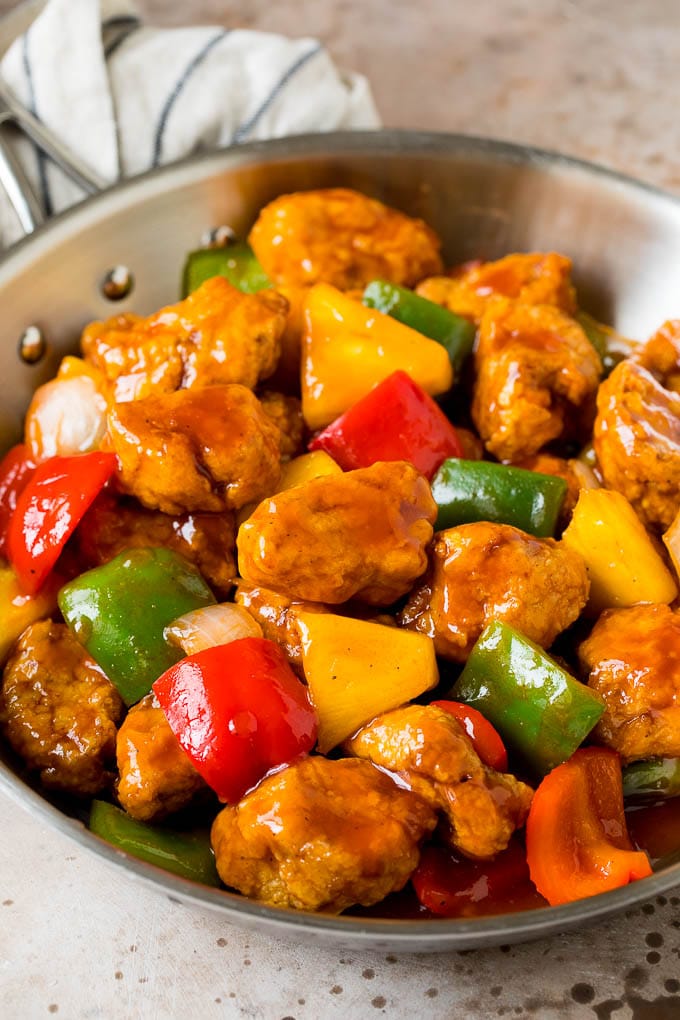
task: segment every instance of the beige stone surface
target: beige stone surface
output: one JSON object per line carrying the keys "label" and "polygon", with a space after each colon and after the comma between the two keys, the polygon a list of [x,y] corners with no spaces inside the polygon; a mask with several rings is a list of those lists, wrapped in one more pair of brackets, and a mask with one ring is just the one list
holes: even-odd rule
{"label": "beige stone surface", "polygon": [[[37,821],[0,791],[0,1018],[18,1020],[55,1016],[76,1020],[163,1020],[188,1017],[296,1020],[428,1017],[434,1020],[479,1020],[499,1016],[617,1020],[680,1016],[678,897],[662,898],[590,930],[552,937],[531,945],[428,957],[353,952],[285,944],[229,926],[220,916],[182,906],[84,851]],[[369,75],[385,125],[478,133],[532,143],[592,159],[680,192],[677,98],[680,93],[680,3],[676,0],[358,0],[188,0],[184,4],[138,0],[148,20],[167,25],[206,22],[321,37],[338,63]],[[15,6],[0,0],[0,13]]]}
{"label": "beige stone surface", "polygon": [[229,926],[220,916],[170,901],[166,895],[133,882],[113,865],[103,863],[12,806],[12,825],[0,825],[0,1016],[5,1020],[169,1020],[381,1020],[489,1020],[498,1017],[544,1020],[669,1020],[680,1016],[677,928],[678,897],[663,898],[591,929],[550,937],[529,945],[431,955],[340,950],[281,941]]}
{"label": "beige stone surface", "polygon": [[148,21],[166,25],[185,24],[191,20],[321,38],[339,64],[369,76],[386,126],[458,131],[493,136],[555,149],[602,163],[668,188],[680,190],[679,133],[676,104],[680,93],[680,3],[676,0],[387,0],[193,0],[183,4],[152,0],[137,0]]}
{"label": "beige stone surface", "polygon": [[[679,132],[676,107],[680,88],[680,3],[676,0],[384,0],[187,0],[183,4],[164,0],[137,0],[137,8],[149,23],[168,26],[205,23],[320,37],[340,66],[359,70],[370,78],[385,125],[490,135],[558,150],[598,162],[673,190],[680,190]],[[0,14],[17,6],[9,0],[0,0]]]}

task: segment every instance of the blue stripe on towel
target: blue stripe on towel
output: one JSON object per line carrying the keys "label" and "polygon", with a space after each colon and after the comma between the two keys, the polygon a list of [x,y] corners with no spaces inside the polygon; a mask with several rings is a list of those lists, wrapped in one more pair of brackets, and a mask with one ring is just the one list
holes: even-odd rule
{"label": "blue stripe on towel", "polygon": [[268,110],[297,72],[322,50],[321,44],[317,43],[313,48],[300,56],[282,76],[266,98],[250,118],[238,127],[233,137],[234,142],[242,142],[254,128],[260,119]]}
{"label": "blue stripe on towel", "polygon": [[[53,209],[46,172],[46,157],[44,152],[37,144],[33,143],[36,152],[38,173],[43,209],[47,217],[53,214]],[[22,60],[27,83],[29,102],[28,108],[33,115],[40,119],[37,111],[34,84],[29,53],[29,43],[30,27],[22,38]]]}
{"label": "blue stripe on towel", "polygon": [[170,93],[161,112],[154,139],[152,166],[157,167],[161,160],[164,133],[172,109],[188,81],[194,72],[203,62],[216,45],[220,42],[230,33],[227,29],[221,31],[206,44],[202,48],[193,58],[186,68]]}

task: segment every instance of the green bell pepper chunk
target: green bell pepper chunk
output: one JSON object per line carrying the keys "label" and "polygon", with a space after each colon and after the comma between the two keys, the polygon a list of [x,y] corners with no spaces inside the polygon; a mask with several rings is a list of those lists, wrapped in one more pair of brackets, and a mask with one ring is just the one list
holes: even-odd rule
{"label": "green bell pepper chunk", "polygon": [[88,827],[93,833],[129,854],[173,873],[205,885],[220,886],[208,831],[183,832],[150,825],[133,819],[119,808],[107,802],[94,800],[91,805]]}
{"label": "green bell pepper chunk", "polygon": [[458,375],[463,363],[472,350],[476,331],[473,323],[441,306],[424,298],[405,288],[380,280],[373,280],[366,286],[362,299],[364,305],[387,314],[417,331],[443,345],[447,350],[456,375]]}
{"label": "green bell pepper chunk", "polygon": [[619,362],[632,355],[636,346],[635,342],[618,333],[613,329],[599,322],[586,312],[580,311],[575,316],[592,345],[600,356],[604,370],[604,375],[608,376]]}
{"label": "green bell pepper chunk", "polygon": [[497,730],[508,748],[520,755],[537,775],[543,775],[570,757],[592,729],[606,708],[597,694],[573,678],[532,641],[501,621],[492,621],[478,639],[458,680],[449,697],[478,709]]}
{"label": "green bell pepper chunk", "polygon": [[508,524],[539,537],[553,537],[558,517],[567,491],[567,482],[559,477],[483,461],[471,461],[453,458],[443,461],[432,482],[432,493],[439,510],[435,528],[439,530],[477,521],[490,521]]}
{"label": "green bell pepper chunk", "polygon": [[184,266],[182,278],[182,296],[185,297],[200,287],[206,280],[215,276],[224,276],[233,286],[247,294],[252,294],[264,289],[270,288],[272,284],[247,242],[236,242],[223,247],[203,248],[189,253]]}
{"label": "green bell pepper chunk", "polygon": [[172,550],[161,548],[142,548],[125,551],[106,564],[86,572],[64,586],[58,594],[58,605],[67,624],[114,684],[129,707],[149,692],[154,681],[183,656],[182,651],[166,642],[163,629],[178,617],[192,610],[216,603],[211,590],[195,567]]}
{"label": "green bell pepper chunk", "polygon": [[643,800],[672,798],[680,795],[680,758],[654,758],[647,760],[633,762],[625,767],[622,772],[624,798]]}

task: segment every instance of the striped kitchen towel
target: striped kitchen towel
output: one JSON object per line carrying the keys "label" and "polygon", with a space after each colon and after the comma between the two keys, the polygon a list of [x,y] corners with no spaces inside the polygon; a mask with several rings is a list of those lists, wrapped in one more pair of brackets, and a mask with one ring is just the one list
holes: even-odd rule
{"label": "striped kitchen towel", "polygon": [[[27,31],[15,39],[0,62],[0,75],[15,97],[104,180],[111,183],[200,150],[251,140],[314,131],[375,127],[380,123],[366,78],[339,71],[317,39],[295,38],[235,28],[203,27],[160,29],[143,25],[128,0],[32,0],[38,12]],[[11,142],[48,215],[60,211],[82,198],[84,193],[34,144],[21,137]],[[0,194],[0,233],[6,245],[20,236],[19,226],[4,194]]]}

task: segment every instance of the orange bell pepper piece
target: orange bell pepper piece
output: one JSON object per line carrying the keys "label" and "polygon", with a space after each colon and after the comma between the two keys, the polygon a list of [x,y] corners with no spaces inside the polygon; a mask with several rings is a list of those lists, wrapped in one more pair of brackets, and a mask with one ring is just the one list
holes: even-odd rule
{"label": "orange bell pepper piece", "polygon": [[628,835],[624,813],[620,759],[615,751],[598,746],[578,749],[569,760],[551,771],[543,780],[534,794],[526,826],[526,849],[531,878],[537,889],[552,906],[588,897],[623,886],[653,873],[646,852],[634,850]]}

